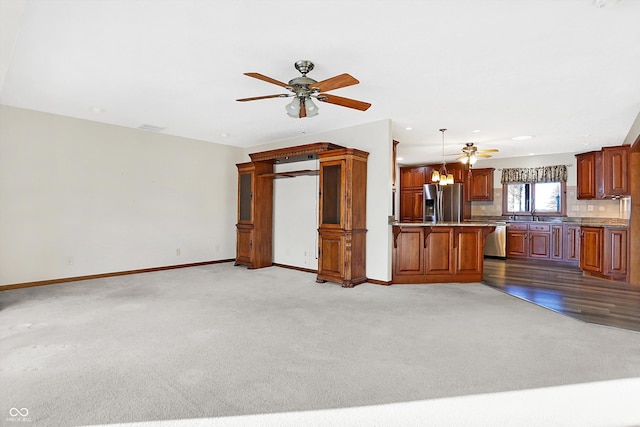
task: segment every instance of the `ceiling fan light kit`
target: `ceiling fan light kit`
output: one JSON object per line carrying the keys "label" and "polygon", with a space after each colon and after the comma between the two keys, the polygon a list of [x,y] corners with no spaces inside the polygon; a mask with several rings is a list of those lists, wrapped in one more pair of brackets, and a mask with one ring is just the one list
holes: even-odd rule
{"label": "ceiling fan light kit", "polygon": [[346,73],[319,82],[306,76],[314,67],[314,63],[307,60],[299,60],[293,65],[303,76],[292,78],[287,84],[259,73],[244,73],[245,75],[283,87],[293,93],[289,94],[280,94],[238,99],[241,102],[282,97],[296,97],[285,108],[289,116],[295,118],[313,117],[317,115],[319,109],[312,99],[362,111],[366,111],[372,104],[324,93],[323,92],[358,84],[358,80]]}
{"label": "ceiling fan light kit", "polygon": [[464,164],[468,164],[470,170],[477,161],[479,157],[486,158],[490,158],[489,152],[498,152],[499,150],[495,149],[477,150],[479,149],[471,142],[466,144],[462,150],[463,154],[455,160],[457,160]]}

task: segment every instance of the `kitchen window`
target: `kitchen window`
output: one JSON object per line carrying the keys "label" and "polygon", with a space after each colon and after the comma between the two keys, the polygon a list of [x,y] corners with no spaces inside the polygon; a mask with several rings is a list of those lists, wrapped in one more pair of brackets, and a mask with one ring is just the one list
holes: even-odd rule
{"label": "kitchen window", "polygon": [[549,214],[564,215],[565,211],[564,207],[565,203],[565,187],[564,183],[558,182],[547,182],[543,183],[522,183],[504,184],[503,189],[504,199],[503,214],[507,215],[518,214]]}
{"label": "kitchen window", "polygon": [[566,215],[566,165],[534,168],[517,168],[503,169],[502,173],[503,193],[503,215]]}

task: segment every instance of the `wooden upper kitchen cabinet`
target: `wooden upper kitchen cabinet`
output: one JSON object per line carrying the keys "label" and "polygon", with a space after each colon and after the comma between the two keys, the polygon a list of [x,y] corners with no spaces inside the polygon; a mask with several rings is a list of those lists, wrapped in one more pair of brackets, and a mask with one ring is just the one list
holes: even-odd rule
{"label": "wooden upper kitchen cabinet", "polygon": [[630,148],[627,144],[620,146],[604,147],[599,151],[594,151],[583,153],[576,155],[577,167],[577,199],[602,199],[618,197],[622,197],[629,194],[629,168]]}
{"label": "wooden upper kitchen cabinet", "polygon": [[400,208],[400,222],[423,222],[424,202],[424,192],[422,188],[418,190],[401,190],[400,195],[401,195]]}
{"label": "wooden upper kitchen cabinet", "polygon": [[319,216],[318,243],[319,249],[317,282],[330,281],[339,283],[344,287],[350,287],[366,281],[366,212],[367,152],[354,149],[341,149],[319,153]]}
{"label": "wooden upper kitchen cabinet", "polygon": [[261,176],[273,173],[273,164],[269,162],[249,162],[237,164],[238,174],[238,214],[236,228],[237,235],[236,248],[236,265],[245,265],[251,268],[259,268],[272,266],[273,178]]}
{"label": "wooden upper kitchen cabinet", "polygon": [[629,181],[630,183],[629,170],[630,145],[622,145],[624,146],[606,147],[602,147],[602,155],[604,186],[604,195],[613,197],[630,195]]}
{"label": "wooden upper kitchen cabinet", "polygon": [[483,169],[471,169],[471,172],[468,183],[468,199],[471,201],[493,201],[493,184],[494,168],[485,168]]}
{"label": "wooden upper kitchen cabinet", "polygon": [[[426,168],[423,166],[418,166],[414,167],[400,167],[400,188],[403,189],[422,188],[423,184],[427,183],[426,172]],[[430,183],[430,176],[429,181]]]}
{"label": "wooden upper kitchen cabinet", "polygon": [[422,222],[423,218],[423,185],[431,180],[431,172],[426,166],[419,166],[415,167],[404,167],[400,168],[400,222]]}
{"label": "wooden upper kitchen cabinet", "polygon": [[601,168],[602,156],[600,151],[594,151],[576,155],[577,169],[577,199],[594,199],[603,197],[604,191],[601,178]]}

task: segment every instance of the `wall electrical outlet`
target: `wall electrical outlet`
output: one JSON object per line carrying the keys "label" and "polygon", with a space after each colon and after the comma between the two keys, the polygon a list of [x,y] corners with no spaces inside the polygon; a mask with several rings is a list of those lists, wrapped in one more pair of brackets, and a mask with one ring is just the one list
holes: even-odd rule
{"label": "wall electrical outlet", "polygon": [[588,211],[592,211],[594,210],[594,206],[592,205],[588,205],[587,208]]}
{"label": "wall electrical outlet", "polygon": [[69,265],[73,265],[74,261],[73,256],[67,256],[66,259],[66,264]]}
{"label": "wall electrical outlet", "polygon": [[181,254],[181,250],[182,249],[178,248],[176,250],[176,256],[180,256]]}
{"label": "wall electrical outlet", "polygon": [[599,211],[604,211],[607,209],[603,206],[599,206]]}

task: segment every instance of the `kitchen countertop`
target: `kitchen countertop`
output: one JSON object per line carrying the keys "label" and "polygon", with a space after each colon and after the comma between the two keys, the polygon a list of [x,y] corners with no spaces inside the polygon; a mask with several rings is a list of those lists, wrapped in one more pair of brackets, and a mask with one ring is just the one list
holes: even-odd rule
{"label": "kitchen countertop", "polygon": [[481,222],[426,222],[420,223],[412,222],[410,223],[394,222],[389,225],[407,227],[471,227],[492,227],[500,225],[504,225],[504,223],[492,222],[488,222],[485,221]]}
{"label": "kitchen countertop", "polygon": [[609,218],[587,217],[541,217],[536,222],[529,219],[510,219],[502,217],[473,217],[470,221],[489,222],[524,223],[542,223],[561,224],[582,226],[599,227],[624,228],[629,226],[629,220],[622,218]]}

